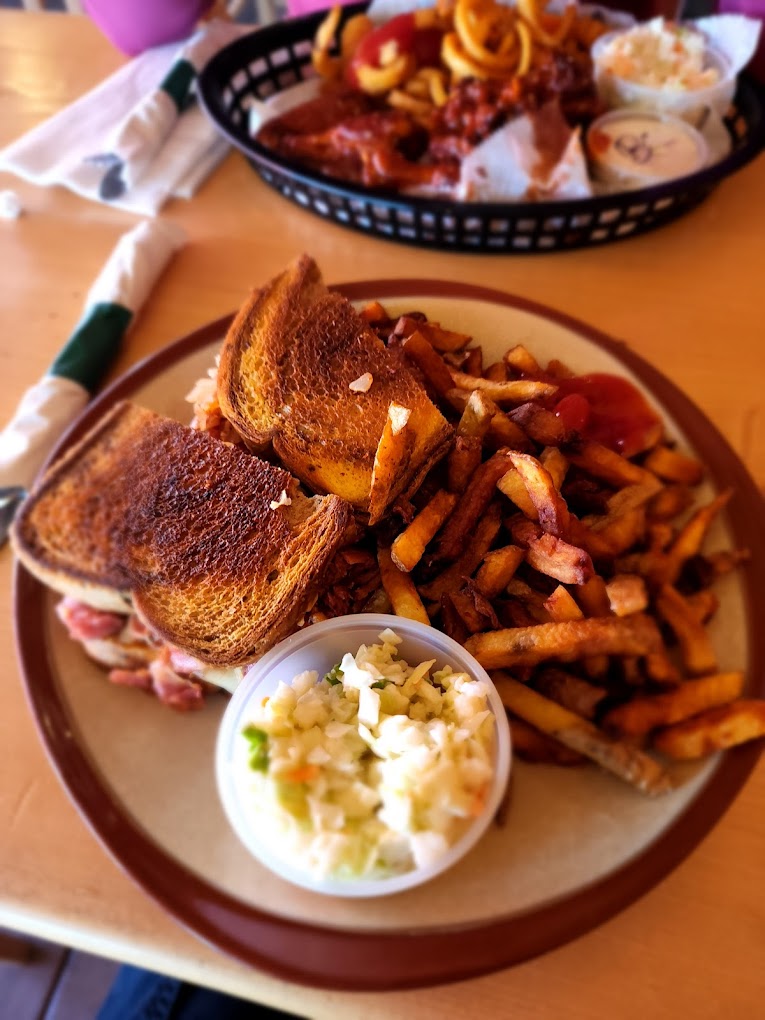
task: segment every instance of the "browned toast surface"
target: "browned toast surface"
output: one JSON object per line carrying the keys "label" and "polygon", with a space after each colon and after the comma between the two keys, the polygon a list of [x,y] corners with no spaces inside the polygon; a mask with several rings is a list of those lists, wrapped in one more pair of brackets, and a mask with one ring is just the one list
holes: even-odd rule
{"label": "browned toast surface", "polygon": [[[270,442],[281,461],[314,491],[336,493],[363,511],[368,510],[374,458],[392,402],[410,410],[409,426],[415,438],[410,456],[390,494],[391,502],[405,491],[446,448],[452,430],[409,367],[400,348],[386,348],[345,297],[328,291],[313,260],[304,255],[247,302],[236,318],[223,345],[218,376],[218,395],[224,414],[255,450]],[[371,383],[366,391],[351,390],[351,383],[370,375]]]}
{"label": "browned toast surface", "polygon": [[113,587],[130,594],[136,610],[155,633],[203,660],[218,665],[237,665],[254,659],[294,627],[351,524],[351,507],[336,497],[310,499],[301,494],[289,472],[133,404],[117,405],[76,448],[54,466],[23,507],[14,529],[14,544],[22,561],[44,582],[61,591],[83,597],[82,582],[99,591]]}

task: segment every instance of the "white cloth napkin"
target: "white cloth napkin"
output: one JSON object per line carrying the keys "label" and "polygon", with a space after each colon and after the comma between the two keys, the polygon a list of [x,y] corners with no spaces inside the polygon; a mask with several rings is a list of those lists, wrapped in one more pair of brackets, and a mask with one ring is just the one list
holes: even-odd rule
{"label": "white cloth napkin", "polygon": [[[105,168],[87,160],[96,154],[113,151],[115,141],[130,114],[141,113],[148,95],[153,95],[180,53],[176,44],[149,50],[129,62],[101,84],[0,151],[0,168],[41,186],[61,184],[87,199],[103,202],[99,192]],[[148,119],[154,130],[144,129],[137,147],[133,136],[131,159],[143,164],[145,151],[153,154],[147,166],[143,166],[134,184],[107,204],[144,216],[154,216],[171,196],[190,197],[224,157],[230,147],[196,104],[181,114]],[[204,60],[252,27],[215,20],[205,28]]]}
{"label": "white cloth napkin", "polygon": [[85,406],[119,349],[122,337],[151,292],[154,285],[171,258],[185,244],[185,233],[180,227],[165,220],[143,222],[122,236],[87,295],[83,316],[47,374],[25,393],[11,421],[0,434],[0,487],[11,486],[29,487],[63,432]]}

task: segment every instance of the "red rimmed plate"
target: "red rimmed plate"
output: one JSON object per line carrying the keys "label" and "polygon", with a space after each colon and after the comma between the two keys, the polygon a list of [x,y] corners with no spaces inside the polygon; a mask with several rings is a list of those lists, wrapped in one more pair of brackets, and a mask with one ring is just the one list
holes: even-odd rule
{"label": "red rimmed plate", "polygon": [[[666,797],[651,801],[594,768],[561,769],[517,763],[508,825],[494,830],[454,869],[425,887],[382,901],[336,901],[284,884],[251,860],[227,825],[215,791],[212,750],[224,699],[211,698],[205,711],[188,716],[175,714],[138,692],[111,686],[66,636],[52,613],[54,598],[20,568],[15,578],[15,616],[18,650],[30,704],[52,763],[79,810],[116,861],[153,897],[198,936],[241,959],[284,978],[325,987],[365,990],[412,987],[462,979],[508,966],[560,945],[602,922],[647,891],[687,855],[727,809],[756,762],[760,748],[752,744],[720,756],[689,772],[686,785]],[[427,281],[376,281],[339,287],[352,300],[380,299],[394,314],[419,308],[454,329],[474,334],[490,361],[514,342],[523,342],[542,359],[557,356],[578,371],[611,371],[629,375],[661,410],[681,444],[697,452],[709,466],[711,488],[734,487],[735,496],[713,539],[752,550],[752,565],[721,585],[721,610],[712,627],[722,668],[746,668],[751,695],[764,695],[765,636],[755,623],[765,612],[765,522],[761,497],[743,465],[714,427],[675,386],[625,346],[564,315],[505,294],[476,287]],[[117,399],[128,398],[186,421],[190,410],[183,397],[212,364],[230,319],[222,319],[165,348],[128,372],[90,406],[63,443],[74,441]]]}

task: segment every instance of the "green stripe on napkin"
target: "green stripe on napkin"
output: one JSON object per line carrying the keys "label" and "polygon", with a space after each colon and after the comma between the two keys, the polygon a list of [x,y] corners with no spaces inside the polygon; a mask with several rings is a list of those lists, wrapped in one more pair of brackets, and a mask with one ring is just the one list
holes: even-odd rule
{"label": "green stripe on napkin", "polygon": [[89,308],[49,370],[50,375],[67,378],[83,386],[91,393],[95,391],[106,374],[119,348],[121,340],[133,316],[130,310],[121,305],[103,302]]}
{"label": "green stripe on napkin", "polygon": [[192,100],[191,89],[197,74],[196,70],[192,63],[184,59],[180,59],[173,64],[171,69],[160,84],[159,88],[168,94],[175,104],[179,112],[183,112]]}

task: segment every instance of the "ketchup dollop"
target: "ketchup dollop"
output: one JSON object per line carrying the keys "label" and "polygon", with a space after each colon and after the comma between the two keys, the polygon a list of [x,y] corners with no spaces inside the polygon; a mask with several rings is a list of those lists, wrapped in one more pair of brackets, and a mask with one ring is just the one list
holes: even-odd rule
{"label": "ketchup dollop", "polygon": [[648,447],[657,429],[661,427],[661,420],[639,391],[626,379],[605,373],[595,373],[554,381],[559,388],[547,405],[570,428],[577,431],[583,439],[596,441],[630,458]]}

